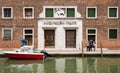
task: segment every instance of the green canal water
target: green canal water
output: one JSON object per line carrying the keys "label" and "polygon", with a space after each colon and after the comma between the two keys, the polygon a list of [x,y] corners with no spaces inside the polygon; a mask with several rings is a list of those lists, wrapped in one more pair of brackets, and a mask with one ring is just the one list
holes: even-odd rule
{"label": "green canal water", "polygon": [[43,61],[44,60],[15,60],[3,58],[0,58],[0,73],[120,73],[120,59],[119,57],[115,58],[110,58],[106,57],[108,58],[92,57],[87,57],[83,58],[77,57],[63,57],[57,58],[59,57],[55,58],[57,57],[50,57],[52,58],[48,58]]}

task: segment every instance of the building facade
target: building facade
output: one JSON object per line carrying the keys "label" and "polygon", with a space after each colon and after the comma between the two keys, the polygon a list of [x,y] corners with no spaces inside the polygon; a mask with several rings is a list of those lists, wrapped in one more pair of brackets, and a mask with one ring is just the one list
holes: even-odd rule
{"label": "building facade", "polygon": [[91,39],[97,43],[97,48],[101,48],[118,49],[120,48],[120,17],[119,19],[120,13],[120,1],[118,0],[106,0],[102,1],[98,0],[90,0],[92,1],[84,0],[51,0],[53,1],[47,0],[0,0],[0,32],[0,48],[17,48],[21,46],[21,44],[20,40],[24,37],[27,41],[27,45],[32,45],[38,47],[38,49],[66,49],[71,50],[69,49],[74,49],[78,50],[86,47],[86,42]]}

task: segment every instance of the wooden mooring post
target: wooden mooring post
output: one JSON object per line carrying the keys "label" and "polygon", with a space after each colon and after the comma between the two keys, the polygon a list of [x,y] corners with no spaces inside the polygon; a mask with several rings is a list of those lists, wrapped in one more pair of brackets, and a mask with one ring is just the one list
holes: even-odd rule
{"label": "wooden mooring post", "polygon": [[44,48],[42,49],[45,49],[45,44],[46,42],[44,38]]}
{"label": "wooden mooring post", "polygon": [[102,45],[102,41],[100,41],[100,45],[101,51],[101,57],[103,57],[103,50]]}
{"label": "wooden mooring post", "polygon": [[81,42],[82,44],[82,57],[84,57],[84,52],[83,45],[83,41]]}

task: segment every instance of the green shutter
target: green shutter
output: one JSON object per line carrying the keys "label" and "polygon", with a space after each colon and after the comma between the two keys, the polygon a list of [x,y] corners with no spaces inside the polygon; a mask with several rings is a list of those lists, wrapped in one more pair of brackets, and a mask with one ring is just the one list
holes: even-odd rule
{"label": "green shutter", "polygon": [[48,17],[53,17],[53,8],[46,8],[45,12],[46,10],[45,14],[46,12],[45,16]]}
{"label": "green shutter", "polygon": [[117,29],[110,29],[109,32],[109,39],[117,39]]}
{"label": "green shutter", "polygon": [[75,9],[73,8],[67,8],[67,17],[75,17]]}
{"label": "green shutter", "polygon": [[95,8],[88,8],[88,17],[95,17]]}
{"label": "green shutter", "polygon": [[117,17],[117,8],[109,8],[109,17]]}

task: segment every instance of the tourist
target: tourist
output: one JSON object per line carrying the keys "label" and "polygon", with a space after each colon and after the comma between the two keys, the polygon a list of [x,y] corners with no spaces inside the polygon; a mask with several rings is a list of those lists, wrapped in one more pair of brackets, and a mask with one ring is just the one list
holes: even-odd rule
{"label": "tourist", "polygon": [[92,51],[93,44],[93,40],[90,40],[89,47],[90,45],[90,51]]}
{"label": "tourist", "polygon": [[86,45],[87,45],[87,51],[90,51],[90,44],[88,43],[90,43],[89,39]]}
{"label": "tourist", "polygon": [[22,45],[21,46],[27,45],[26,44],[26,39],[22,39],[21,42]]}
{"label": "tourist", "polygon": [[96,42],[95,41],[93,42],[94,52],[96,49]]}

